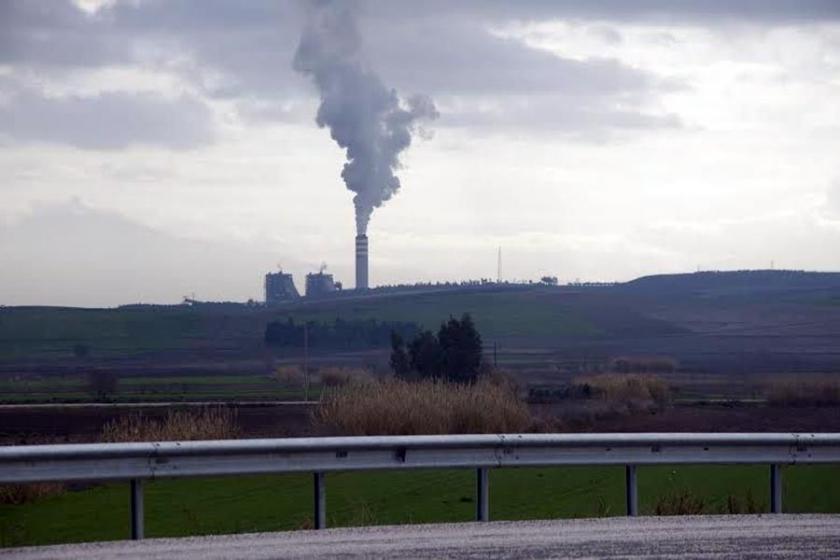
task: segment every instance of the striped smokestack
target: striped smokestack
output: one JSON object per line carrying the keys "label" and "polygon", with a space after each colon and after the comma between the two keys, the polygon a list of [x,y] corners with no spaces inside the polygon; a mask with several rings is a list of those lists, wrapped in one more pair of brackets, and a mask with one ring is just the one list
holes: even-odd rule
{"label": "striped smokestack", "polygon": [[356,283],[355,285],[357,290],[367,290],[369,286],[368,283],[368,239],[366,235],[361,234],[356,236]]}

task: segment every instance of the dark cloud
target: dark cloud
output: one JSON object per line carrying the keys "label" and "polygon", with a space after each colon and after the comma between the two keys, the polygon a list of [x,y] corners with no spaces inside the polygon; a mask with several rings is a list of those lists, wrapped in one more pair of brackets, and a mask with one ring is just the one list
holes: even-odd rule
{"label": "dark cloud", "polygon": [[131,51],[132,42],[121,36],[103,18],[90,16],[66,0],[53,1],[5,0],[0,3],[0,63],[29,65],[34,66],[87,67],[132,61]]}
{"label": "dark cloud", "polygon": [[21,90],[0,106],[0,134],[21,142],[45,142],[71,145],[79,148],[105,150],[121,149],[135,144],[160,146],[176,149],[189,149],[211,142],[214,136],[212,114],[204,101],[187,96],[170,100],[146,93],[113,92],[91,97],[67,97],[49,98],[32,90]]}
{"label": "dark cloud", "polygon": [[564,58],[544,50],[532,48],[519,41],[497,37],[475,22],[451,21],[444,24],[430,21],[406,22],[380,29],[376,21],[367,21],[365,29],[365,50],[372,63],[389,83],[396,83],[400,88],[417,89],[425,88],[432,93],[507,93],[516,92],[608,95],[629,90],[647,90],[655,87],[656,77],[611,59],[601,58],[582,61]]}
{"label": "dark cloud", "polygon": [[[836,0],[716,0],[676,2],[665,0],[606,0],[595,2],[584,0],[481,0],[406,2],[359,0],[366,55],[383,79],[401,91],[426,93],[436,97],[457,96],[464,100],[493,94],[514,110],[506,115],[460,102],[455,113],[444,114],[441,124],[509,122],[516,115],[528,121],[583,129],[675,126],[674,118],[643,111],[663,91],[673,86],[663,78],[608,58],[574,60],[493,35],[488,28],[511,22],[568,19],[607,22],[641,21],[713,24],[717,21],[788,23],[840,19],[840,3]],[[306,81],[291,70],[291,59],[302,28],[303,2],[204,0],[169,0],[121,1],[90,15],[66,0],[7,0],[0,3],[0,63],[37,72],[114,65],[135,65],[177,73],[207,96],[234,100],[247,122],[290,121],[300,116],[288,108],[313,95]],[[134,143],[152,143],[180,147],[195,146],[211,138],[205,108],[196,99],[184,98],[171,102],[147,96],[116,94],[51,101],[31,92],[31,99],[16,98],[17,107],[0,112],[0,127],[19,139],[44,139],[97,148],[118,148]],[[532,105],[546,112],[517,109],[520,101],[505,101],[510,96],[536,96]],[[622,41],[615,29],[599,24],[604,41]],[[565,105],[577,102],[578,114]],[[67,127],[79,125],[83,130],[73,132]],[[551,97],[549,104],[536,97]]]}

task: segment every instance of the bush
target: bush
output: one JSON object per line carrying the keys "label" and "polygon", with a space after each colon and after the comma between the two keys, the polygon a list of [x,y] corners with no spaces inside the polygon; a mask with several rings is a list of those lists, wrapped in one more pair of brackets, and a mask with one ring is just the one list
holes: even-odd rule
{"label": "bush", "polygon": [[473,384],[461,384],[437,380],[410,381],[392,378],[385,380],[346,385],[326,392],[315,412],[315,421],[321,430],[332,434],[353,435],[397,435],[519,432],[530,426],[531,418],[527,405],[508,387],[482,379]]}
{"label": "bush", "polygon": [[587,398],[598,398],[609,401],[630,404],[654,404],[661,408],[666,406],[670,400],[670,388],[667,382],[656,376],[645,374],[598,374],[579,377],[573,380],[570,390],[571,395]]}
{"label": "bush", "polygon": [[107,423],[103,428],[101,440],[105,442],[170,441],[227,439],[234,439],[240,434],[234,409],[222,407],[208,407],[194,411],[171,411],[163,418],[151,418],[138,413],[128,415]]}
{"label": "bush", "polygon": [[817,406],[836,405],[840,404],[840,378],[825,376],[800,376],[770,382],[765,387],[765,395],[769,403],[775,405],[800,406]]}
{"label": "bush", "polygon": [[305,374],[302,368],[296,364],[276,367],[274,373],[276,378],[281,384],[295,388],[301,388],[305,386],[306,382]]}
{"label": "bush", "polygon": [[327,367],[320,369],[318,373],[321,384],[325,387],[339,387],[354,382],[370,382],[373,378],[372,374],[365,369],[357,368]]}

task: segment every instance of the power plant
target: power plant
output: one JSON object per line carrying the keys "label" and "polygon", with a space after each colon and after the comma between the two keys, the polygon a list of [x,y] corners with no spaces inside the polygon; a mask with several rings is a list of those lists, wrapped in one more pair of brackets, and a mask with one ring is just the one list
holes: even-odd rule
{"label": "power plant", "polygon": [[306,274],[306,298],[313,298],[326,297],[342,289],[341,282],[335,282],[332,274],[325,273],[326,268],[326,264],[322,264],[319,272]]}
{"label": "power plant", "polygon": [[[292,274],[281,271],[274,273],[266,273],[265,278],[265,302],[269,307],[296,300],[302,297],[298,292],[295,286]],[[326,265],[324,262],[318,272],[308,273],[305,280],[305,298],[318,298],[329,297],[342,291],[342,283],[335,281],[333,275],[326,273]],[[368,236],[362,234],[355,237],[355,269],[356,291],[369,290]]]}
{"label": "power plant", "polygon": [[278,273],[266,273],[264,286],[265,292],[265,301],[268,306],[276,305],[280,303],[295,300],[300,297],[298,292],[294,284],[292,274],[284,273],[281,269]]}
{"label": "power plant", "polygon": [[356,290],[367,290],[369,287],[368,262],[368,237],[364,234],[358,234],[355,239],[355,286]]}

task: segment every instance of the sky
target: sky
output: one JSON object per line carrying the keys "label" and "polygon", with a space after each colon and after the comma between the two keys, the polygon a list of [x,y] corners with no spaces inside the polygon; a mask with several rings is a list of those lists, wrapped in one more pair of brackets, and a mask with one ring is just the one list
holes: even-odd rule
{"label": "sky", "polygon": [[[718,269],[769,268],[839,270],[840,261],[840,3],[835,0],[631,0],[407,1],[363,0],[338,4],[348,26],[356,24],[358,63],[394,94],[402,107],[419,94],[433,102],[437,117],[412,129],[411,144],[398,154],[400,189],[373,211],[369,226],[372,285],[496,277],[498,247],[502,247],[502,278],[523,281],[553,274],[561,281],[621,281],[648,274]],[[336,279],[353,286],[354,198],[341,179],[346,153],[315,120],[323,92],[310,75],[292,67],[298,44],[315,8],[305,2],[270,0],[0,0],[0,305],[110,306],[138,302],[178,303],[185,295],[205,300],[262,300],[263,274],[283,267],[303,289],[303,276],[325,263]]]}

